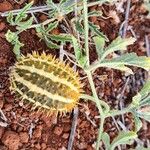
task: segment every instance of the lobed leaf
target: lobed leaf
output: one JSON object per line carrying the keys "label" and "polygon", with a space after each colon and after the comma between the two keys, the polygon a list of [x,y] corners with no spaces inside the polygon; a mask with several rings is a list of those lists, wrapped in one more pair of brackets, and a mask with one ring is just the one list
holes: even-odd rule
{"label": "lobed leaf", "polygon": [[15,18],[15,22],[18,23],[27,17],[26,13],[28,9],[29,10],[33,4],[33,1],[32,1],[24,7],[21,12],[19,12],[17,16]]}
{"label": "lobed leaf", "polygon": [[102,140],[105,146],[105,149],[109,150],[110,146],[110,137],[109,136],[105,131],[102,135]]}
{"label": "lobed leaf", "polygon": [[133,66],[140,67],[146,70],[149,70],[150,68],[150,58],[149,58],[145,56],[138,56],[134,53],[128,53],[126,54],[125,54],[119,57],[111,59],[112,60],[108,59],[103,60],[105,61],[99,62],[99,61],[94,64],[90,67],[90,70],[94,70],[98,68],[99,67],[106,67],[116,69],[123,71],[125,71],[131,74],[133,74],[132,70],[128,67],[126,67],[126,65],[129,66]]}
{"label": "lobed leaf", "polygon": [[99,26],[95,25],[91,22],[89,22],[89,27],[92,32],[96,34],[95,35],[99,36],[105,39],[105,41],[109,42],[107,41],[109,41],[107,37],[106,38],[106,34],[105,36],[102,32],[99,31]]}
{"label": "lobed leaf", "polygon": [[11,43],[13,45],[14,45],[13,51],[17,58],[19,58],[21,55],[20,48],[25,45],[19,41],[19,38],[17,33],[15,32],[11,32],[9,29],[5,35],[7,40],[7,41]]}
{"label": "lobed leaf", "polygon": [[[51,31],[57,27],[58,25],[58,21],[53,22],[49,23],[47,28],[46,28],[44,32],[47,33]],[[43,26],[43,28],[44,28],[44,27]]]}
{"label": "lobed leaf", "polygon": [[142,107],[143,106],[150,105],[150,94],[149,96],[150,92],[150,80],[148,80],[147,82],[146,80],[146,84],[145,82],[143,89],[142,87],[141,91],[136,94],[132,99],[132,104],[136,106],[137,107]]}
{"label": "lobed leaf", "polygon": [[68,42],[72,42],[72,36],[68,34],[64,34],[54,35],[53,34],[49,35],[49,37],[50,39],[55,41],[58,42],[62,42],[63,43]]}
{"label": "lobed leaf", "polygon": [[138,132],[142,127],[142,122],[140,118],[135,115],[134,116],[135,131]]}
{"label": "lobed leaf", "polygon": [[88,17],[92,17],[95,16],[99,17],[102,16],[102,11],[99,11],[96,10],[92,11],[88,13]]}
{"label": "lobed leaf", "polygon": [[[150,106],[145,106],[148,108],[143,108],[141,111],[140,109],[136,111],[136,115],[141,118],[149,122],[150,122],[150,113],[149,109],[150,111]],[[143,110],[144,109],[146,110]]]}
{"label": "lobed leaf", "polygon": [[16,26],[18,27],[16,28],[20,31],[26,30],[27,29],[32,25],[33,21],[33,17],[29,18],[28,20],[24,21],[27,17],[27,14],[26,13],[28,9],[30,9],[33,4],[33,2],[32,2],[28,4],[21,10],[23,11],[21,11],[15,16],[14,17],[13,13],[9,13],[8,18],[7,16],[7,20],[11,25]]}
{"label": "lobed leaf", "polygon": [[113,41],[107,48],[105,48],[104,52],[101,59],[103,60],[107,55],[113,52],[120,50],[126,50],[128,45],[129,45],[133,44],[136,40],[137,39],[130,37],[131,38],[122,39],[120,36],[118,37],[114,40]]}
{"label": "lobed leaf", "polygon": [[98,55],[98,58],[102,58],[101,57],[104,52],[105,40],[104,38],[99,36],[97,36],[93,37],[93,39],[96,47],[96,51]]}
{"label": "lobed leaf", "polygon": [[110,146],[110,150],[114,150],[116,146],[123,144],[128,144],[130,140],[134,139],[138,136],[137,135],[135,132],[131,131],[121,131],[123,132],[119,132],[119,134],[112,142]]}
{"label": "lobed leaf", "polygon": [[75,53],[76,58],[78,63],[83,67],[85,66],[86,62],[86,56],[84,55],[83,54],[82,50],[79,45],[77,39],[73,36],[72,35],[72,40]]}

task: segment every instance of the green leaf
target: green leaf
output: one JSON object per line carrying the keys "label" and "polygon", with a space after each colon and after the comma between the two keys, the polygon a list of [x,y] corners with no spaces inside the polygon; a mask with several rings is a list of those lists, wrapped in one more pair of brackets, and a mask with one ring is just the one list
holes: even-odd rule
{"label": "green leaf", "polygon": [[88,13],[88,17],[92,17],[95,16],[99,17],[102,16],[102,11],[98,11],[94,10],[95,11],[92,11]]}
{"label": "green leaf", "polygon": [[[58,21],[54,21],[56,22],[49,23],[47,28],[45,29],[45,33],[47,33],[51,31],[56,28],[57,28],[58,24]],[[44,27],[43,26],[43,28],[44,28]]]}
{"label": "green leaf", "polygon": [[72,35],[72,40],[75,53],[76,58],[78,63],[83,67],[85,66],[86,62],[86,56],[84,55],[83,54],[82,50],[79,45],[77,39],[73,36]]}
{"label": "green leaf", "polygon": [[132,98],[132,104],[136,106],[136,107],[140,106],[139,107],[143,106],[150,105],[150,94],[149,96],[150,92],[150,80],[147,80],[149,81],[145,81],[147,82],[145,83],[143,88],[142,88],[140,92],[136,93],[138,94],[136,95]]}
{"label": "green leaf", "polygon": [[57,5],[52,1],[54,0],[47,0],[46,2],[48,6],[52,9],[57,9]]}
{"label": "green leaf", "polygon": [[62,1],[59,6],[60,6],[60,7],[62,14],[66,15],[73,11],[74,9],[75,3],[76,5],[75,1],[69,0],[62,0]]}
{"label": "green leaf", "polygon": [[12,44],[13,45],[14,45],[13,51],[17,58],[19,58],[21,55],[20,49],[23,45],[24,46],[24,44],[22,44],[19,40],[18,34],[15,32],[11,32],[9,29],[5,35],[6,36],[6,40]]}
{"label": "green leaf", "polygon": [[64,34],[54,35],[52,34],[48,36],[51,40],[53,40],[57,42],[62,42],[63,43],[68,42],[72,42],[72,36],[68,34]]}
{"label": "green leaf", "polygon": [[144,85],[144,86],[139,93],[140,94],[142,99],[146,97],[150,92],[150,80],[147,80],[145,84]]}
{"label": "green leaf", "polygon": [[77,31],[81,34],[85,33],[84,32],[84,29],[80,21],[78,20],[79,21],[75,22],[75,26]]}
{"label": "green leaf", "polygon": [[24,30],[28,29],[32,24],[33,20],[33,17],[29,18],[28,20],[24,21],[27,17],[26,11],[30,8],[31,8],[31,7],[33,3],[34,2],[32,2],[28,4],[21,10],[23,11],[21,11],[15,16],[14,17],[13,13],[9,13],[8,18],[7,16],[7,20],[11,25],[16,26],[17,26],[17,30],[19,30],[21,32]]}
{"label": "green leaf", "polygon": [[33,22],[33,18],[30,18],[29,20],[22,22],[19,23],[19,26],[15,27],[18,28],[16,29],[20,31],[21,29],[23,31],[27,29],[31,26]]}
{"label": "green leaf", "polygon": [[133,43],[137,40],[135,38],[129,37],[131,38],[122,39],[121,37],[117,37],[107,48],[105,48],[103,55],[101,59],[103,60],[107,55],[113,52],[120,50],[126,50],[128,45],[134,44]]}
{"label": "green leaf", "polygon": [[18,23],[27,17],[26,13],[28,9],[29,10],[33,4],[33,1],[31,2],[24,7],[20,13],[18,13],[18,14],[15,18],[15,22]]}
{"label": "green leaf", "polygon": [[124,131],[120,132],[118,136],[113,140],[110,146],[110,150],[114,150],[116,146],[123,144],[128,144],[129,140],[135,139],[137,136],[137,134],[135,132],[131,131]]}
{"label": "green leaf", "polygon": [[102,135],[102,140],[105,146],[105,149],[108,150],[109,150],[110,146],[110,137],[109,136],[105,131]]}
{"label": "green leaf", "polygon": [[98,55],[98,56],[100,59],[104,51],[105,41],[105,39],[104,38],[99,36],[97,36],[93,37],[93,39],[96,47],[96,51]]}
{"label": "green leaf", "polygon": [[135,127],[135,131],[138,132],[142,127],[142,122],[140,118],[135,115],[134,116]]}
{"label": "green leaf", "polygon": [[111,59],[112,60],[108,59],[105,59],[105,60],[101,62],[97,62],[93,64],[90,68],[90,70],[94,70],[98,68],[99,67],[105,67],[121,70],[121,71],[125,71],[131,74],[133,73],[131,69],[127,67],[126,68],[126,64],[128,66],[133,66],[140,67],[146,70],[149,70],[150,68],[150,58],[145,56],[138,56],[134,53],[129,53],[125,54],[119,57]]}
{"label": "green leaf", "polygon": [[100,33],[99,29],[100,31],[99,26],[95,25],[91,22],[89,22],[89,27],[92,32],[96,34],[95,35],[99,36],[105,39],[105,41],[109,42],[107,41],[109,41],[107,37],[106,38],[106,34],[105,36],[101,31]]}
{"label": "green leaf", "polygon": [[15,25],[14,22],[13,18],[14,20],[13,14],[14,13],[10,12],[7,17],[6,19],[8,20],[6,21],[12,25]]}
{"label": "green leaf", "polygon": [[[60,46],[56,44],[51,40],[53,40],[57,42],[62,42],[69,41],[69,36],[66,35],[65,37],[65,34],[54,35],[49,33],[51,31],[57,27],[58,25],[58,21],[54,21],[56,22],[49,23],[47,28],[43,27],[45,26],[40,26],[36,27],[36,31],[38,36],[39,37],[45,41],[47,46],[50,48],[54,49],[58,49],[59,47]],[[71,42],[71,38],[70,36],[70,40]]]}
{"label": "green leaf", "polygon": [[46,45],[50,48],[55,49],[59,49],[59,46],[51,41],[52,40],[48,39],[49,38],[45,36],[44,39],[46,43]]}
{"label": "green leaf", "polygon": [[143,108],[144,109],[143,107],[142,112],[141,110],[137,110],[136,113],[137,116],[149,122],[150,124],[150,113],[149,109],[150,111],[150,106],[145,106],[149,108],[144,108],[149,110],[147,111],[146,109],[144,112]]}

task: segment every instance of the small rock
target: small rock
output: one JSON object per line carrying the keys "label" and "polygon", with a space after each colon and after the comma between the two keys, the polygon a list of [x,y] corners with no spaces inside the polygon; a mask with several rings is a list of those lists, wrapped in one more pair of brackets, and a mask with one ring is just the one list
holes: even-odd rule
{"label": "small rock", "polygon": [[0,107],[2,110],[4,102],[3,99],[0,99]]}
{"label": "small rock", "polygon": [[5,111],[9,111],[12,110],[12,104],[6,104],[4,105]]}
{"label": "small rock", "polygon": [[43,14],[39,17],[42,22],[46,20],[47,20],[47,15]]}
{"label": "small rock", "polygon": [[0,126],[0,140],[4,132],[4,128]]}
{"label": "small rock", "polygon": [[69,135],[69,133],[64,133],[62,137],[65,139],[68,139]]}
{"label": "small rock", "polygon": [[52,148],[46,148],[46,150],[55,150]]}
{"label": "small rock", "polygon": [[5,27],[5,23],[3,22],[1,22],[0,25],[0,31],[2,31]]}
{"label": "small rock", "polygon": [[87,149],[87,143],[81,142],[83,143],[81,143],[77,145],[80,150]]}
{"label": "small rock", "polygon": [[29,137],[28,133],[26,132],[20,132],[19,134],[21,143],[28,143]]}
{"label": "small rock", "polygon": [[43,143],[41,145],[42,150],[45,150],[47,146],[45,145],[47,144]]}
{"label": "small rock", "polygon": [[3,12],[8,11],[13,9],[13,8],[12,4],[5,0],[4,2],[0,3],[0,11]]}
{"label": "small rock", "polygon": [[54,131],[54,135],[55,134],[59,136],[62,134],[63,130],[63,128],[61,127],[55,127]]}
{"label": "small rock", "polygon": [[43,133],[42,136],[42,141],[46,143],[48,142],[49,135],[45,133]]}
{"label": "small rock", "polygon": [[60,148],[57,150],[68,150],[64,147]]}
{"label": "small rock", "polygon": [[19,136],[16,132],[10,131],[6,131],[3,136],[2,139],[3,144],[7,146],[9,149],[10,150],[17,150],[19,146],[20,140]]}
{"label": "small rock", "polygon": [[35,148],[39,150],[41,149],[41,147],[39,143],[38,143],[34,145]]}
{"label": "small rock", "polygon": [[35,138],[41,138],[42,130],[43,129],[36,127],[38,128],[34,130],[33,135]]}
{"label": "small rock", "polygon": [[68,123],[67,125],[67,122],[63,129],[65,133],[66,132],[69,132],[71,128],[71,124]]}

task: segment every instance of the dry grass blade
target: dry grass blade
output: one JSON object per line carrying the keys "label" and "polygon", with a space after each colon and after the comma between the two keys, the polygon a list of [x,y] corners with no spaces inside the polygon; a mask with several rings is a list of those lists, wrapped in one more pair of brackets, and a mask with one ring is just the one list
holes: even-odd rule
{"label": "dry grass blade", "polygon": [[75,133],[77,125],[78,112],[78,108],[76,107],[74,110],[73,115],[74,113],[72,124],[71,131],[69,139],[68,146],[67,150],[72,150],[74,138],[75,138]]}

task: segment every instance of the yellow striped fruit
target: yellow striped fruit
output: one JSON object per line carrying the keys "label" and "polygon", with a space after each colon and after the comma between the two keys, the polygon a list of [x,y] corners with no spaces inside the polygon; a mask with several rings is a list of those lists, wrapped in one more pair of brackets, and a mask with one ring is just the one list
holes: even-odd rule
{"label": "yellow striped fruit", "polygon": [[68,112],[72,110],[77,104],[80,97],[81,89],[82,86],[79,79],[78,73],[73,70],[68,64],[66,66],[65,64],[54,57],[50,55],[47,55],[43,52],[40,56],[38,53],[34,52],[31,54],[27,54],[27,56],[21,56],[21,57],[12,68],[11,70],[10,77],[10,84],[11,82],[10,90],[15,93],[17,98],[23,99],[27,103],[32,105],[33,111],[36,107],[39,111],[43,112],[47,112],[48,115],[52,113],[53,112]]}

